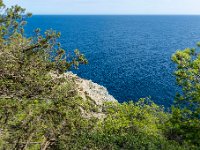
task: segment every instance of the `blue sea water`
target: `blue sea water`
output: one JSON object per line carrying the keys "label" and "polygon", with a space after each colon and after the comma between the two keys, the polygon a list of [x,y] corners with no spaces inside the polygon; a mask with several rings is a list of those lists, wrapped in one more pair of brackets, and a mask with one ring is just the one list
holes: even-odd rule
{"label": "blue sea water", "polygon": [[60,41],[63,48],[70,52],[77,48],[83,53],[84,53],[89,61],[89,64],[85,66],[81,66],[80,69],[74,72],[83,78],[90,79],[99,84],[105,86],[114,97],[121,102],[131,100],[137,101],[139,98],[151,96],[151,99],[158,104],[169,106],[173,101],[175,94],[179,89],[175,83],[175,79],[173,73],[175,66],[171,61],[171,55],[178,49],[183,49],[187,47],[195,47],[196,42],[200,41],[200,16],[33,16],[28,22],[26,33],[30,35],[35,28],[39,27],[44,31],[51,28],[61,32],[62,34]]}

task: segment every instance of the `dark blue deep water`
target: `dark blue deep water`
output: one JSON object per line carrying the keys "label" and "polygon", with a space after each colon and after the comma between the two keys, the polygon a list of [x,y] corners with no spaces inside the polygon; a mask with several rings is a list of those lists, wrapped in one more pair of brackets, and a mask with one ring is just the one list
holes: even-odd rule
{"label": "dark blue deep water", "polygon": [[62,36],[60,40],[62,47],[71,52],[72,51],[77,48],[83,53],[85,54],[89,61],[89,64],[85,66],[81,66],[79,70],[73,72],[84,78],[93,80],[95,82],[105,86],[112,95],[121,102],[131,100],[135,101],[142,97],[146,97],[150,96],[157,104],[167,105],[171,104],[178,88],[175,83],[175,79],[172,73],[176,67],[174,65],[170,60],[172,54],[178,49],[183,49],[187,47],[194,47],[197,41],[200,41],[200,16],[34,16],[29,20],[29,24],[27,27],[27,34],[31,34],[34,29],[38,27],[42,29],[42,31],[52,28],[61,32]]}

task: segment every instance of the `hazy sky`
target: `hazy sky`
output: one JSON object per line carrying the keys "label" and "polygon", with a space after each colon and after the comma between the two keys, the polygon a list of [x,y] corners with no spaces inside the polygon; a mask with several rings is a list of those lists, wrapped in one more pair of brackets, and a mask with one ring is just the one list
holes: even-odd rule
{"label": "hazy sky", "polygon": [[200,14],[200,0],[4,0],[4,3],[8,5],[6,6],[10,6],[16,4],[17,4],[26,8],[30,12],[34,14]]}

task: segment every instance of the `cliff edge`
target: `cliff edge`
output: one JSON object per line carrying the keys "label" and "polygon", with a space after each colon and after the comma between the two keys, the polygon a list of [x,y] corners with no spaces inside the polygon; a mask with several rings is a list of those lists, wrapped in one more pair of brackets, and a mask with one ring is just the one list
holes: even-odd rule
{"label": "cliff edge", "polygon": [[79,96],[80,96],[84,99],[86,99],[86,95],[96,102],[96,105],[101,105],[105,102],[117,102],[117,100],[111,95],[109,93],[105,87],[93,82],[93,81],[81,78],[75,74],[72,73],[72,72],[69,72],[65,73],[66,77],[71,80],[75,83],[75,88],[77,91]]}
{"label": "cliff edge", "polygon": [[94,105],[94,107],[98,110],[96,111],[91,111],[87,112],[82,108],[80,108],[84,117],[89,118],[93,117],[98,118],[100,119],[105,117],[105,115],[103,111],[105,101],[106,102],[113,102],[113,104],[119,102],[111,95],[110,95],[108,91],[105,87],[93,82],[93,81],[85,79],[84,79],[69,71],[59,76],[55,75],[57,74],[51,73],[51,76],[54,78],[67,78],[70,82],[74,84],[73,86],[74,88],[72,92],[76,92],[78,96],[80,96],[83,100],[87,100],[89,99]]}

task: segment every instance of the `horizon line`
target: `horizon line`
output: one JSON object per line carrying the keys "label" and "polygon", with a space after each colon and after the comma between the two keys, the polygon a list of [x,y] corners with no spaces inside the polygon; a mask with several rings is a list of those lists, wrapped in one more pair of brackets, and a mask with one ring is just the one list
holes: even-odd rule
{"label": "horizon line", "polygon": [[86,15],[91,16],[145,16],[143,15],[148,16],[200,16],[200,14],[35,14],[33,12],[33,15],[58,15],[62,16],[66,15],[73,16],[79,16],[77,15],[81,16],[82,15],[82,16]]}

